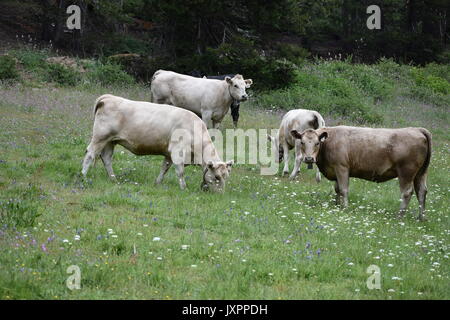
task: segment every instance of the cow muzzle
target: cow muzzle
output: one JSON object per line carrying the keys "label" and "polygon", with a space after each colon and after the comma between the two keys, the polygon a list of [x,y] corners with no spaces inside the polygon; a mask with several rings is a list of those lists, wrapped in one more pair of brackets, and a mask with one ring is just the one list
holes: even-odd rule
{"label": "cow muzzle", "polygon": [[313,164],[316,162],[314,158],[312,157],[306,157],[305,156],[304,161],[307,165],[308,170],[309,169],[312,169],[313,168]]}

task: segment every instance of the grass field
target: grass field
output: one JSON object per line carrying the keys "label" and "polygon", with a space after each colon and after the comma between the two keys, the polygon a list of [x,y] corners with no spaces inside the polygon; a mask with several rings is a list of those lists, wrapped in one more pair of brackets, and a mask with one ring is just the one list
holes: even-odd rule
{"label": "grass field", "polygon": [[[402,221],[397,217],[400,195],[397,179],[381,184],[352,179],[350,183],[349,209],[341,210],[335,206],[333,184],[324,178],[319,185],[314,180],[315,170],[307,170],[303,165],[297,181],[290,181],[285,177],[259,175],[259,166],[235,165],[224,195],[200,192],[201,170],[195,167],[188,167],[186,173],[187,190],[181,191],[172,168],[161,186],[154,186],[162,157],[138,157],[117,146],[113,164],[119,183],[110,182],[100,161],[89,173],[87,182],[80,180],[81,162],[91,135],[93,102],[102,93],[111,93],[137,100],[150,100],[150,89],[137,85],[117,89],[94,86],[79,86],[68,88],[53,86],[32,87],[17,84],[0,88],[0,194],[2,220],[0,232],[0,299],[359,299],[450,299],[449,248],[450,226],[449,221],[450,179],[449,162],[449,109],[412,98],[400,91],[393,92],[392,98],[377,103],[376,112],[383,115],[383,121],[376,125],[389,127],[420,126],[428,128],[433,133],[433,152],[428,181],[428,222],[417,222],[418,204],[414,195],[408,213]],[[277,128],[283,112],[278,107],[257,98],[255,93],[253,100],[241,105],[240,128]],[[66,285],[67,267],[77,265],[81,271],[81,290],[69,290]],[[381,289],[369,290],[366,285],[369,265],[378,265],[381,273]],[[325,117],[329,125],[353,122],[330,114]],[[232,128],[231,119],[228,115],[221,128]]]}

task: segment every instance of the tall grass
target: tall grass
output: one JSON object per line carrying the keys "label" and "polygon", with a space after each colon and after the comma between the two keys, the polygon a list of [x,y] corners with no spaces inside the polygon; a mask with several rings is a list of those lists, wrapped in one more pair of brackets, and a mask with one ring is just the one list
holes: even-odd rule
{"label": "tall grass", "polygon": [[[92,105],[95,98],[106,92],[137,100],[150,101],[150,91],[142,85],[103,86],[100,81],[87,85],[80,83],[72,87],[47,85],[31,90],[27,83],[0,87],[0,203],[0,299],[356,299],[449,299],[449,261],[449,123],[447,110],[431,100],[429,91],[420,99],[411,92],[417,84],[410,73],[411,68],[386,60],[374,66],[351,65],[346,62],[317,62],[301,67],[295,84],[287,90],[262,93],[254,92],[252,100],[241,104],[240,126],[244,129],[278,127],[282,112],[270,109],[272,105],[282,108],[307,107],[318,110],[337,122],[353,125],[377,120],[380,126],[392,127],[416,125],[429,128],[433,135],[434,146],[428,181],[428,222],[420,223],[416,220],[418,205],[414,196],[404,220],[397,219],[400,194],[397,180],[380,184],[354,179],[350,181],[349,209],[343,210],[335,206],[333,184],[325,179],[317,185],[313,172],[302,167],[298,180],[290,181],[282,176],[259,176],[259,165],[234,165],[224,195],[200,192],[201,168],[186,167],[187,190],[181,191],[174,170],[169,171],[163,185],[154,186],[162,158],[157,156],[138,157],[117,146],[113,161],[118,183],[110,182],[100,161],[91,171],[86,182],[80,179],[81,162],[92,131]],[[367,268],[375,264],[381,268],[381,290],[371,290],[366,286]],[[67,267],[78,265],[81,271],[81,289],[71,291],[66,287]],[[231,118],[227,116],[221,127],[232,128]]]}

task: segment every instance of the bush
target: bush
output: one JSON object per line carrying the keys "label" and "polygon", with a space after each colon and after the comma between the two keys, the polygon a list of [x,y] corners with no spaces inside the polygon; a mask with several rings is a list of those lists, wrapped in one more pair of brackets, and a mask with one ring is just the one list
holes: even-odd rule
{"label": "bush", "polygon": [[261,54],[255,48],[254,41],[242,36],[235,36],[229,43],[225,43],[216,48],[207,48],[203,55],[190,57],[179,60],[176,65],[176,69],[180,72],[188,72],[194,70],[201,70],[201,73],[210,75],[219,74],[241,74],[246,78],[251,78],[254,82],[252,88],[262,90],[286,88],[295,78],[295,65],[285,59],[278,59],[275,57],[266,57]]}
{"label": "bush", "polygon": [[22,49],[24,50],[20,50],[12,51],[12,54],[16,57],[26,70],[33,71],[44,68],[46,64],[44,60],[48,57],[48,53],[44,51],[40,51],[30,50]]}
{"label": "bush", "polygon": [[151,50],[149,43],[126,35],[112,34],[114,35],[106,35],[104,39],[106,39],[106,43],[104,43],[103,52],[104,55],[107,56],[124,53],[132,53],[144,55],[148,55]]}
{"label": "bush", "polygon": [[259,95],[256,99],[256,103],[262,107],[280,107],[287,110],[301,108],[315,110],[323,114],[328,114],[345,118],[360,123],[381,123],[383,119],[381,115],[377,113],[371,105],[372,98],[366,96],[360,87],[355,85],[354,80],[348,77],[344,77],[344,69],[348,67],[344,64],[339,63],[331,66],[341,71],[330,72],[330,66],[323,66],[326,62],[322,62],[318,64],[308,64],[297,71],[295,83],[286,89],[278,90]]}
{"label": "bush", "polygon": [[279,43],[276,48],[278,57],[289,61],[298,65],[301,65],[310,54],[308,50],[300,46],[293,44]]}
{"label": "bush", "polygon": [[429,89],[433,92],[439,94],[446,95],[450,93],[450,82],[445,79],[439,76],[434,75],[429,73],[433,72],[428,69],[417,68],[411,68],[411,74],[417,86]]}
{"label": "bush", "polygon": [[430,75],[431,75],[442,78],[450,82],[450,64],[444,64],[430,63],[421,69],[423,70],[425,74]]}
{"label": "bush", "polygon": [[1,56],[0,57],[0,80],[17,79],[19,75],[16,69],[16,61],[11,56],[7,55],[3,55]]}
{"label": "bush", "polygon": [[317,65],[318,71],[335,77],[341,77],[350,81],[353,85],[358,87],[363,93],[377,100],[383,100],[391,96],[393,92],[393,84],[391,79],[385,77],[381,71],[374,65],[356,64],[352,64],[348,61],[322,61]]}
{"label": "bush", "polygon": [[47,64],[47,75],[49,80],[63,86],[75,86],[79,81],[81,77],[79,73],[71,68],[64,66],[60,64]]}
{"label": "bush", "polygon": [[121,66],[117,64],[109,63],[104,64],[99,64],[95,67],[88,73],[88,77],[91,81],[100,83],[102,85],[126,85],[133,84],[135,81],[133,77],[124,71],[123,71]]}

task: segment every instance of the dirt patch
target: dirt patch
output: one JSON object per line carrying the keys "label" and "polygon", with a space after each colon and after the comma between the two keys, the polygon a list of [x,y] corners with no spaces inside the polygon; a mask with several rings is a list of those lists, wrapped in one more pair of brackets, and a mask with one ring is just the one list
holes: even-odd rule
{"label": "dirt patch", "polygon": [[68,68],[71,68],[77,71],[82,73],[86,72],[85,68],[77,62],[77,60],[71,57],[65,56],[59,56],[57,57],[51,57],[46,59],[46,62],[52,64],[59,64],[64,66]]}

